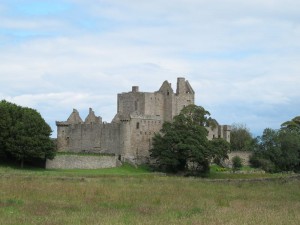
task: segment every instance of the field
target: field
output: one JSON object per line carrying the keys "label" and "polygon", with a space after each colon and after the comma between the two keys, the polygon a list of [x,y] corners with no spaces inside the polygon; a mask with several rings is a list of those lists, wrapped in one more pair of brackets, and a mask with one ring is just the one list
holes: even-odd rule
{"label": "field", "polygon": [[[0,224],[14,224],[18,225],[33,224],[53,225],[78,224],[201,224],[229,224],[233,225],[250,224],[300,224],[300,179],[277,178],[282,175],[256,175],[260,177],[269,177],[275,180],[259,181],[251,181],[254,175],[239,175],[235,177],[235,174],[219,175],[213,174],[214,179],[210,179],[175,177],[166,176],[162,174],[153,174],[142,168],[137,169],[129,166],[120,168],[96,170],[21,170],[2,166],[0,170]],[[242,178],[246,180],[227,180],[228,176],[232,178]]]}

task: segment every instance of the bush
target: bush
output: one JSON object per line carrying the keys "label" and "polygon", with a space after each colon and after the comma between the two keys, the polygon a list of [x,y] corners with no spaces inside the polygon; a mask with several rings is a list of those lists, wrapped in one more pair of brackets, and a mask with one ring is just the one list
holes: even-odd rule
{"label": "bush", "polygon": [[243,164],[242,163],[242,159],[238,156],[234,156],[232,159],[233,166],[233,170],[240,170],[242,168]]}
{"label": "bush", "polygon": [[256,168],[260,168],[267,172],[272,173],[276,172],[277,171],[276,168],[275,164],[268,159],[258,157],[258,156],[253,155],[250,159],[250,162],[252,166]]}

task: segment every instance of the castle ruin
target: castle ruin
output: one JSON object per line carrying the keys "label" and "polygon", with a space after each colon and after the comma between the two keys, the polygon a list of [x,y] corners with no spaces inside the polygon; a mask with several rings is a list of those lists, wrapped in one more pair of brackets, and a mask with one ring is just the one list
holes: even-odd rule
{"label": "castle ruin", "polygon": [[[118,94],[117,113],[111,123],[103,122],[101,117],[97,117],[91,108],[89,113],[84,122],[75,108],[67,120],[63,122],[56,122],[57,128],[57,143],[58,151],[65,152],[72,152],[81,153],[85,152],[92,153],[107,153],[116,155],[122,161],[127,161],[135,163],[143,163],[148,161],[149,157],[149,151],[152,145],[152,138],[155,133],[159,132],[164,121],[172,121],[173,117],[179,114],[182,109],[187,105],[194,104],[195,98],[195,93],[188,81],[183,78],[178,78],[176,92],[175,92],[168,81],[164,81],[159,90],[154,92],[140,92],[138,86],[133,86],[130,92]],[[220,125],[213,129],[208,127],[208,138],[223,138],[230,142],[230,126],[224,125]]]}

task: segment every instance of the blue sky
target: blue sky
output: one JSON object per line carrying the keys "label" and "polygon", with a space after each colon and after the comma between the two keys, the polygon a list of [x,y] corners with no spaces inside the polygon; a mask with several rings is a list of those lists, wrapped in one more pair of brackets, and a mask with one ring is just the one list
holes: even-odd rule
{"label": "blue sky", "polygon": [[117,93],[131,91],[131,86],[140,85],[140,90],[150,92],[158,90],[164,80],[171,82],[175,90],[177,77],[186,77],[196,92],[196,104],[204,107],[222,124],[242,123],[246,125],[254,135],[261,135],[264,128],[279,128],[281,123],[300,114],[300,1],[292,0],[214,0],[210,1],[198,0],[156,0],[148,1],[126,0],[54,0],[50,1],[14,0],[2,0],[0,4],[0,98],[25,106],[37,109],[51,126],[56,136],[55,120],[65,121],[74,108],[78,108],[84,120],[90,107],[107,122],[111,121],[117,110]]}

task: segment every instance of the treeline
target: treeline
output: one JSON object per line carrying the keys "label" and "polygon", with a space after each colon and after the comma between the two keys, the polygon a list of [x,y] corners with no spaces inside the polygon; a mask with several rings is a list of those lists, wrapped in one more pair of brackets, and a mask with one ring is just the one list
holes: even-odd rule
{"label": "treeline", "polygon": [[36,110],[30,108],[18,106],[18,105],[10,103],[4,100],[3,99],[0,103],[0,160],[5,161],[10,161],[19,163],[22,168],[25,162],[36,164],[40,164],[48,158],[51,159],[55,156],[55,151],[54,144],[50,137],[52,131],[50,127]]}
{"label": "treeline", "polygon": [[263,169],[268,172],[274,172],[289,171],[300,172],[300,116],[298,116],[289,121],[282,124],[280,129],[276,130],[268,128],[265,129],[261,137],[256,138],[253,153],[253,155],[250,160],[251,164],[255,167],[259,167]]}
{"label": "treeline", "polygon": [[249,151],[253,152],[250,162],[253,167],[261,168],[268,172],[276,172],[289,171],[300,172],[300,115],[291,120],[283,123],[280,129],[276,130],[275,129],[267,128],[264,130],[262,135],[255,138],[253,138],[249,130],[245,125],[237,124],[233,124],[232,128],[231,137],[231,151]]}
{"label": "treeline", "polygon": [[[293,171],[300,172],[300,116],[295,118],[282,124],[281,129],[277,130],[266,128],[260,137],[253,138],[249,130],[246,125],[236,124],[232,125],[230,145],[225,140],[218,138],[208,141],[207,136],[208,132],[207,127],[213,127],[218,125],[217,120],[210,118],[210,113],[200,106],[190,105],[183,109],[179,115],[174,117],[173,122],[165,122],[161,131],[153,137],[153,146],[150,151],[152,160],[156,164],[156,169],[169,172],[201,175],[209,173],[210,163],[213,161],[221,166],[223,161],[228,158],[229,151],[249,151],[253,153],[250,159],[251,165],[269,172]],[[237,157],[236,162],[233,166],[240,164]]]}

